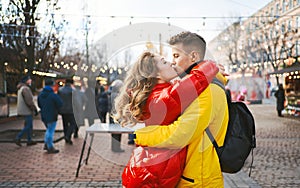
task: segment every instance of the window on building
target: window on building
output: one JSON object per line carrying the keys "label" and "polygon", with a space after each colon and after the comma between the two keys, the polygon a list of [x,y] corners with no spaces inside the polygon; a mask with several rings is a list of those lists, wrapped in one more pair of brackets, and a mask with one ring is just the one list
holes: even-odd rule
{"label": "window on building", "polygon": [[269,34],[269,35],[272,40],[273,36],[273,31],[274,30],[270,29]]}
{"label": "window on building", "polygon": [[252,40],[250,39],[248,39],[248,46],[252,46]]}
{"label": "window on building", "polygon": [[300,44],[298,40],[296,42],[296,56],[299,56],[300,55],[299,51],[300,53]]}
{"label": "window on building", "polygon": [[280,49],[280,57],[281,59],[285,59],[285,57],[284,48],[282,46]]}
{"label": "window on building", "polygon": [[292,21],[290,19],[288,22],[288,31],[290,32],[292,29]]}
{"label": "window on building", "polygon": [[282,12],[283,14],[286,10],[286,4],[285,0],[282,0]]}
{"label": "window on building", "polygon": [[[275,52],[278,56],[280,54],[281,46],[277,45],[279,46],[274,47],[276,48],[275,51]],[[276,56],[276,58],[277,58],[277,57]]]}
{"label": "window on building", "polygon": [[297,5],[299,5],[300,4],[300,0],[297,0]]}
{"label": "window on building", "polygon": [[289,9],[292,9],[293,7],[293,0],[289,0]]}
{"label": "window on building", "polygon": [[283,34],[285,31],[285,24],[283,23],[281,27],[281,30]]}
{"label": "window on building", "polygon": [[263,25],[265,22],[264,15],[262,13],[260,16],[260,21]]}
{"label": "window on building", "polygon": [[[277,3],[276,6],[276,16],[279,16],[279,12],[280,6],[279,8],[279,3]],[[300,1],[300,0],[299,0],[299,1]]]}
{"label": "window on building", "polygon": [[272,11],[274,11],[273,8],[274,7],[271,7],[270,12],[270,20],[272,21],[274,18],[274,12]]}
{"label": "window on building", "polygon": [[296,28],[299,28],[300,26],[300,17],[298,15],[296,18]]}

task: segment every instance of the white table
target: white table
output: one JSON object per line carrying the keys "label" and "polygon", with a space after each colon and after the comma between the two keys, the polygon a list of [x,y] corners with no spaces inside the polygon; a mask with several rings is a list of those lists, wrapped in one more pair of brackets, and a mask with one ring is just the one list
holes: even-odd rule
{"label": "white table", "polygon": [[[96,123],[86,129],[86,132],[79,160],[77,169],[76,173],[76,177],[78,177],[79,172],[80,168],[84,163],[87,164],[88,162],[89,157],[91,148],[93,141],[95,132],[96,133],[109,133],[116,134],[129,133],[133,133],[136,129],[144,127],[144,124],[138,124],[135,126],[131,128],[127,127],[122,127],[118,124],[98,123]],[[90,143],[86,157],[83,161],[83,157],[87,140],[88,136],[91,136]]]}

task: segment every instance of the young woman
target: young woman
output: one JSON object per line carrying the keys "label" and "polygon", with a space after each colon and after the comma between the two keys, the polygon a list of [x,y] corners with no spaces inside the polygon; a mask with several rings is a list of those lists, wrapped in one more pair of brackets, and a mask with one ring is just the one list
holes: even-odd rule
{"label": "young woman", "polygon": [[[197,66],[192,69],[191,74],[173,84],[169,83],[173,78],[177,77],[176,71],[172,68],[171,64],[159,55],[148,52],[144,52],[133,66],[124,82],[124,85],[119,96],[115,100],[116,110],[115,118],[122,126],[133,125],[139,122],[144,122],[146,126],[155,124],[166,125],[173,122],[198,95],[205,90],[208,85],[219,71],[215,63],[211,61],[200,62]],[[129,161],[122,174],[122,183],[124,187],[175,187],[182,174],[184,167],[187,147],[180,150],[164,149],[141,147],[137,147],[134,151]]]}

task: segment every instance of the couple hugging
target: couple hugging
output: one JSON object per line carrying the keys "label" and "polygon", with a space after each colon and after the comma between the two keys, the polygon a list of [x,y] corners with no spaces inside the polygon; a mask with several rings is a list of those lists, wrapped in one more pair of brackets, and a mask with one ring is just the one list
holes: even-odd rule
{"label": "couple hugging", "polygon": [[[205,40],[197,34],[189,32],[183,32],[171,37],[169,43],[172,47],[173,63],[169,62],[159,55],[148,52],[144,52],[133,66],[125,79],[124,84],[115,102],[116,113],[114,115],[115,120],[123,126],[133,125],[139,122],[145,123],[146,127],[135,131],[135,143],[139,146],[134,149],[130,159],[123,172],[122,177],[122,187],[224,187],[223,178],[217,153],[204,130],[209,126],[219,146],[223,145],[228,121],[228,113],[226,97],[224,90],[216,84],[209,84],[215,77],[225,85],[226,78],[220,73],[224,71],[222,66],[218,66],[212,61],[204,60],[206,45]],[[169,82],[178,75],[181,79],[173,83]]]}

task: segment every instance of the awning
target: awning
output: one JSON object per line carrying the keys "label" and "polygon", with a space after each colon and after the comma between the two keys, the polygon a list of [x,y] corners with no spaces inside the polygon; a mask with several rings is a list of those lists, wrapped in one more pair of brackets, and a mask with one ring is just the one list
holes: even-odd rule
{"label": "awning", "polygon": [[298,62],[297,62],[292,65],[288,67],[275,71],[271,73],[269,73],[270,75],[273,74],[280,74],[287,73],[291,72],[300,71],[300,63]]}

